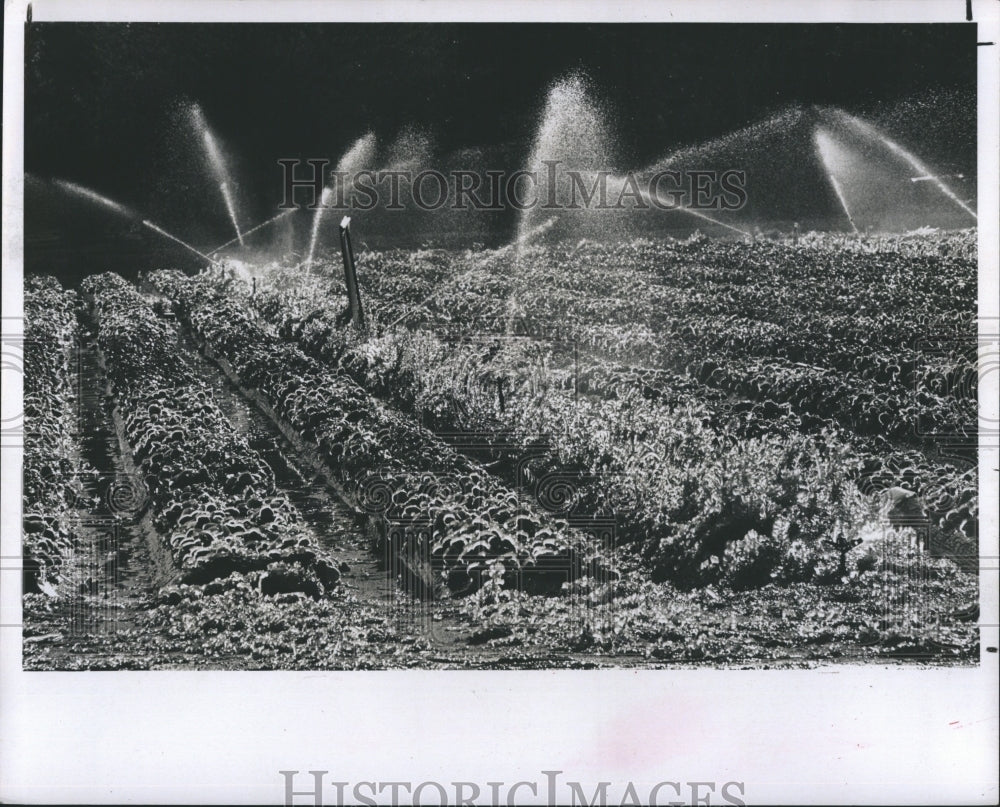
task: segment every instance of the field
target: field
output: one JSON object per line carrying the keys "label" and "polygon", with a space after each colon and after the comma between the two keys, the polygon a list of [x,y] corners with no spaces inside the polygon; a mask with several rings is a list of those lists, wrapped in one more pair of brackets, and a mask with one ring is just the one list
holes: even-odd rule
{"label": "field", "polygon": [[839,661],[945,664],[978,662],[978,557],[976,233],[971,230],[892,236],[810,234],[799,238],[547,242],[497,249],[364,251],[357,257],[365,324],[344,323],[347,299],[339,253],[323,255],[314,264],[225,262],[193,276],[167,269],[128,280],[111,273],[90,276],[74,291],[39,276],[25,282],[25,666],[32,669],[201,668],[243,669],[494,668],[621,666],[799,666]]}

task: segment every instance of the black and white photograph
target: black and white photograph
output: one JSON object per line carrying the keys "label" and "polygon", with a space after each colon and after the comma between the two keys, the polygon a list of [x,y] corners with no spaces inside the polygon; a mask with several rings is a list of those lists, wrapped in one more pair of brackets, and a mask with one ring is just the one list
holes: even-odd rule
{"label": "black and white photograph", "polygon": [[[514,689],[529,671],[672,676],[714,671],[736,688],[756,674],[950,676],[996,669],[998,356],[995,150],[984,165],[983,115],[996,117],[997,84],[983,83],[983,59],[997,60],[995,15],[979,25],[987,4],[956,2],[931,22],[878,2],[886,18],[729,20],[674,21],[665,12],[629,20],[441,17],[338,16],[335,2],[322,19],[226,17],[194,20],[141,18],[73,20],[28,3],[12,26],[23,39],[23,119],[16,167],[4,155],[4,374],[21,392],[4,398],[4,649],[20,676],[100,670],[102,688],[134,674],[332,673],[402,672],[497,672]],[[466,780],[403,793],[327,782],[326,803],[543,803],[562,785],[540,767],[530,788]],[[577,803],[754,804],[753,783],[729,776],[662,787],[631,780],[606,793],[597,772],[560,795]],[[323,782],[304,759],[267,772],[275,788],[248,800],[320,804]],[[431,725],[430,743],[443,744],[447,726]],[[995,800],[996,781],[973,792]]]}

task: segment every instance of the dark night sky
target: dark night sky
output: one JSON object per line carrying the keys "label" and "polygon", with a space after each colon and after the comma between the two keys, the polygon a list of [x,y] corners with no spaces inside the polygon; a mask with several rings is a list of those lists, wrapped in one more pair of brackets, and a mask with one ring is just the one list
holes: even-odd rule
{"label": "dark night sky", "polygon": [[[25,105],[25,167],[31,176],[74,180],[190,231],[200,205],[180,202],[197,183],[178,163],[184,160],[176,104],[184,98],[197,101],[234,160],[249,219],[262,220],[280,200],[279,157],[328,157],[334,162],[354,138],[372,129],[385,144],[407,123],[429,129],[441,154],[471,146],[494,146],[513,163],[523,162],[549,84],[572,69],[584,69],[616,130],[622,157],[631,167],[644,164],[676,147],[727,133],[793,103],[835,105],[854,111],[877,110],[938,87],[974,98],[976,54],[974,25],[738,25],[358,24],[262,25],[37,23],[28,27]],[[975,166],[975,110],[966,108],[964,118],[928,132],[930,154],[954,164]],[[31,198],[27,199],[26,236],[67,242],[41,213],[34,233]],[[216,209],[198,234],[210,243],[227,233]]]}

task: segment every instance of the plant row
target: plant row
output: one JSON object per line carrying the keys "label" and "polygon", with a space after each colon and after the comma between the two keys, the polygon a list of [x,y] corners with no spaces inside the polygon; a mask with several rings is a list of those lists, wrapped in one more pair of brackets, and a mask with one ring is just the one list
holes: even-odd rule
{"label": "plant row", "polygon": [[234,428],[180,348],[177,330],[157,315],[147,300],[118,275],[107,273],[86,278],[82,288],[90,298],[98,328],[97,337],[127,442],[150,495],[153,523],[166,544],[182,583],[198,585],[240,574],[251,575],[264,594],[298,591],[318,597],[338,583],[339,570],[308,530],[296,508],[276,488],[272,469]]}
{"label": "plant row", "polygon": [[77,300],[75,293],[63,289],[55,278],[29,275],[25,280],[24,301],[23,379],[24,439],[23,482],[23,560],[25,592],[37,592],[40,585],[54,585],[74,546],[70,514],[74,499],[72,486],[79,457],[75,422],[77,409],[76,376],[73,365],[79,337],[75,308]]}
{"label": "plant row", "polygon": [[[766,386],[725,390],[704,383],[694,374],[679,374],[668,370],[620,365],[589,353],[579,363],[572,344],[484,336],[446,343],[430,333],[398,331],[352,344],[348,334],[334,326],[328,312],[337,310],[338,299],[294,273],[283,272],[280,278],[263,277],[254,304],[288,338],[296,339],[305,351],[346,373],[367,389],[398,407],[418,410],[425,421],[441,432],[516,432],[528,440],[546,427],[558,435],[571,429],[570,422],[557,417],[544,422],[537,404],[545,396],[568,396],[577,403],[580,395],[627,399],[642,396],[670,419],[672,410],[683,406],[702,415],[704,426],[733,440],[766,438],[790,439],[803,432],[813,435],[834,434],[853,445],[861,463],[855,481],[868,495],[903,485],[923,500],[928,524],[947,533],[959,531],[958,540],[975,541],[978,522],[977,471],[939,460],[931,461],[917,451],[896,447],[879,431],[865,438],[830,416],[813,415],[808,408],[822,410],[825,400],[819,395],[811,407],[794,407],[785,399],[768,395]],[[626,444],[641,446],[648,436],[627,422],[621,433]],[[246,300],[246,288],[226,285],[227,293]],[[700,369],[715,372],[717,367],[705,365]]]}
{"label": "plant row", "polygon": [[[655,245],[586,246],[579,250],[561,245],[526,250],[512,271],[489,253],[461,255],[436,251],[365,254],[360,270],[373,317],[385,324],[403,316],[405,326],[431,325],[445,339],[510,331],[548,338],[552,326],[560,337],[623,362],[694,373],[699,380],[706,364],[724,368],[727,378],[706,371],[707,380],[743,397],[792,404],[797,414],[809,420],[832,418],[848,430],[917,444],[940,437],[970,438],[977,430],[977,363],[973,322],[975,262],[963,257],[850,252],[838,263],[835,252],[773,244],[751,245],[664,242]],[[313,312],[316,298],[339,299],[339,274],[324,277],[292,270],[293,286],[301,287],[304,310],[291,314],[301,321]]]}
{"label": "plant row", "polygon": [[346,374],[333,372],[292,344],[267,333],[257,323],[244,304],[214,288],[207,279],[187,279],[178,273],[156,272],[151,279],[176,305],[179,314],[203,341],[210,354],[229,363],[243,385],[260,393],[278,417],[312,448],[333,475],[343,496],[360,512],[368,515],[379,543],[404,561],[414,583],[432,590],[469,591],[479,586],[487,573],[531,589],[558,590],[567,577],[597,570],[601,563],[600,546],[556,516],[542,510],[406,416],[379,403]]}
{"label": "plant row", "polygon": [[[426,333],[397,332],[354,345],[349,345],[315,297],[308,327],[297,326],[295,308],[281,306],[282,297],[298,298],[298,287],[266,291],[260,282],[261,315],[272,320],[315,356],[400,407],[412,407],[441,430],[476,434],[491,430],[510,439],[515,450],[532,454],[529,462],[506,467],[507,472],[538,485],[556,478],[563,480],[568,508],[578,513],[614,514],[618,540],[640,546],[657,574],[690,584],[725,579],[735,572],[724,563],[728,549],[751,533],[769,536],[761,583],[783,575],[789,580],[821,577],[837,565],[829,548],[841,531],[858,530],[864,505],[852,480],[861,462],[829,432],[819,442],[798,434],[736,433],[693,396],[653,400],[628,389],[613,397],[581,395],[565,368],[533,365],[539,345],[515,340],[485,339],[469,344],[448,344]],[[219,292],[246,302],[246,291],[221,284]]]}

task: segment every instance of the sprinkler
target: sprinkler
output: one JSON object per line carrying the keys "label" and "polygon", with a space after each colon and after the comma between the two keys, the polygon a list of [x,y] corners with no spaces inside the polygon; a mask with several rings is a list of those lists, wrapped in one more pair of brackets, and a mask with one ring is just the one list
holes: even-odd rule
{"label": "sprinkler", "polygon": [[350,217],[345,216],[340,223],[340,239],[348,297],[349,307],[337,317],[338,324],[344,324],[353,321],[356,327],[360,328],[364,326],[364,317],[361,302],[350,232]]}

